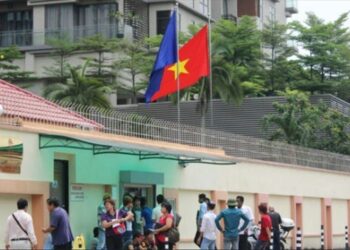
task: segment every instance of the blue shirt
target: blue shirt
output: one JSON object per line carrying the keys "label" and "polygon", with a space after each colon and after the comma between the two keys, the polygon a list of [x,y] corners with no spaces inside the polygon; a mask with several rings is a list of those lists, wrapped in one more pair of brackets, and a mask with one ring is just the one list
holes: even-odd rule
{"label": "blue shirt", "polygon": [[51,212],[50,217],[50,226],[56,229],[51,233],[52,237],[52,244],[55,246],[59,245],[63,245],[73,241],[73,237],[69,222],[68,214],[67,213],[63,208],[59,207],[57,207]]}
{"label": "blue shirt", "polygon": [[[240,209],[234,208],[228,208],[224,210],[216,217],[215,221],[217,228],[222,232],[222,228],[219,222],[223,217],[224,221],[225,227],[224,237],[227,238],[234,238],[239,236],[239,232],[245,230],[248,225],[249,221],[249,219],[244,215]],[[244,222],[243,227],[239,228],[239,224],[241,219],[243,218]]]}
{"label": "blue shirt", "polygon": [[145,224],[144,229],[151,229],[153,228],[152,213],[153,212],[152,209],[148,208],[149,207],[144,207],[142,210],[141,215],[144,219],[145,220]]}

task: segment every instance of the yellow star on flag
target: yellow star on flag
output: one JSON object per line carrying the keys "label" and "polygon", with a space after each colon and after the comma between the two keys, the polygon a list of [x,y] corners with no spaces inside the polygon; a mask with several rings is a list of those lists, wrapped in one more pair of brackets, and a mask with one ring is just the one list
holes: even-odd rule
{"label": "yellow star on flag", "polygon": [[[176,62],[172,67],[168,68],[169,71],[173,71],[174,73],[174,77],[176,81],[178,74],[180,77],[180,74],[189,74],[189,73],[186,68],[187,67],[185,67],[189,60],[190,59],[186,59],[182,61],[180,59],[179,65],[178,67]],[[179,74],[177,71],[179,67]]]}

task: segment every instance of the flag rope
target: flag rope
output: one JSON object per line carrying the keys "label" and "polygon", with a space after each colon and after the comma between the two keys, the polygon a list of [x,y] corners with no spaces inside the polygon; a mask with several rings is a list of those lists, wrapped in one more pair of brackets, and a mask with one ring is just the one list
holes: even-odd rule
{"label": "flag rope", "polygon": [[[180,28],[179,21],[180,23],[179,16],[179,5],[178,0],[176,0],[176,9],[175,7],[176,15],[176,43],[177,57],[177,61],[176,65],[177,69],[176,75],[177,83],[177,119],[178,127],[180,127],[181,121],[181,116],[180,97],[180,76],[179,78],[180,70],[179,66],[180,68],[179,61],[180,63],[179,48],[179,32],[180,34],[179,26]],[[180,140],[180,129],[178,129],[178,140]]]}

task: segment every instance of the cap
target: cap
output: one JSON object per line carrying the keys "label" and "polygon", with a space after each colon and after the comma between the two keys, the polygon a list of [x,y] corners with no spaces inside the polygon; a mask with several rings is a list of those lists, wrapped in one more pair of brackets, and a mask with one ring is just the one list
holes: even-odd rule
{"label": "cap", "polygon": [[227,203],[228,206],[237,206],[237,201],[234,199],[229,199]]}

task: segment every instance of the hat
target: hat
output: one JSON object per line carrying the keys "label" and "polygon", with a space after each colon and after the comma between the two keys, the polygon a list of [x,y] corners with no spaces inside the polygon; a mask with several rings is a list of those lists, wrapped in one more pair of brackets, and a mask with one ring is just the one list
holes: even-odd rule
{"label": "hat", "polygon": [[237,201],[234,199],[229,199],[227,203],[228,206],[233,207],[237,206]]}

